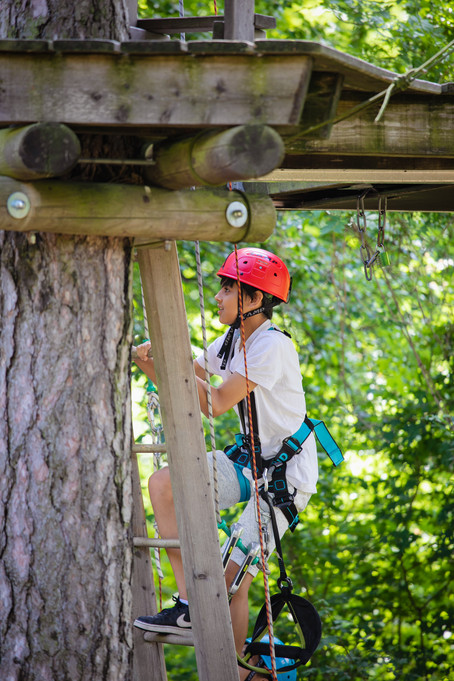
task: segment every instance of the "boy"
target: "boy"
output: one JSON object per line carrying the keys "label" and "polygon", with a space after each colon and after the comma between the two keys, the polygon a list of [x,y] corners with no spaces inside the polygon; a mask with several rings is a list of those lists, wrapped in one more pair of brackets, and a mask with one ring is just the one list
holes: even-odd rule
{"label": "boy", "polygon": [[[271,323],[274,305],[288,301],[291,281],[287,268],[281,259],[266,250],[246,247],[238,250],[237,255],[242,297],[242,306],[249,390],[255,404],[256,420],[253,426],[260,438],[261,456],[265,464],[280,451],[283,440],[297,431],[305,420],[306,408],[297,353],[290,338]],[[215,297],[218,307],[220,322],[229,326],[229,330],[208,347],[209,372],[222,378],[221,385],[211,388],[213,417],[232,409],[247,415],[247,407],[240,406],[248,395],[240,327],[236,257],[234,252],[229,255],[217,274],[221,279],[221,288]],[[289,460],[286,470],[287,487],[293,499],[294,521],[297,521],[296,511],[303,511],[316,488],[318,473],[317,455],[314,434],[310,433],[299,452]],[[191,627],[180,550],[167,550],[179,592],[175,606],[153,616],[138,617],[134,625],[145,630],[168,633]],[[223,452],[217,452],[219,498],[220,508],[224,509],[246,499],[250,491],[251,471],[248,467],[240,468]],[[151,475],[149,482],[150,496],[161,538],[177,538],[177,527],[168,468],[164,468]],[[236,649],[241,654],[247,634],[248,622],[248,589],[259,569],[254,565],[248,571],[239,589],[232,598],[230,608]],[[256,520],[255,497],[253,493],[238,522],[243,528],[242,540],[245,545],[259,541],[259,531]],[[200,406],[203,413],[208,416],[207,391],[203,354],[194,361]],[[151,379],[155,380],[153,360],[146,357],[151,344],[147,342],[137,347],[137,364]],[[267,542],[267,554],[275,548],[268,505],[261,499],[261,516]],[[240,550],[235,547],[226,570],[226,583],[230,585],[244,559]],[[276,506],[275,511],[280,537],[289,525],[289,518]],[[252,678],[247,670],[239,669],[240,679]],[[242,424],[242,431],[247,436],[247,426]],[[254,445],[259,444],[256,435]]]}

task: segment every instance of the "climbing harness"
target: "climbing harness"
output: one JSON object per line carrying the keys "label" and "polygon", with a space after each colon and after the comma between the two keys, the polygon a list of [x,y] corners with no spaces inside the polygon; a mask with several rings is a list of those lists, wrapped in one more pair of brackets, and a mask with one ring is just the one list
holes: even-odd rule
{"label": "climbing harness", "polygon": [[[322,421],[311,420],[307,416],[297,431],[283,440],[280,450],[271,460],[262,460],[256,407],[254,393],[250,391],[248,379],[244,321],[248,315],[243,314],[241,283],[253,285],[275,296],[274,304],[288,300],[291,281],[287,270],[280,259],[274,258],[263,261],[263,255],[268,253],[259,249],[242,249],[240,254],[235,246],[234,254],[230,254],[218,272],[218,276],[233,279],[233,273],[237,281],[239,314],[235,324],[231,326],[218,355],[222,368],[226,367],[231,355],[235,330],[240,329],[243,352],[247,393],[246,398],[237,406],[243,432],[235,436],[235,444],[226,448],[225,452],[235,465],[242,493],[241,500],[247,500],[251,494],[251,485],[242,472],[245,467],[252,471],[260,544],[254,543],[246,547],[242,544],[241,537],[242,527],[236,523],[230,529],[223,520],[217,526],[228,535],[222,550],[223,567],[225,572],[234,548],[238,546],[245,555],[244,559],[228,589],[229,599],[237,592],[250,566],[259,561],[263,572],[265,591],[265,603],[257,619],[252,638],[243,657],[238,656],[238,663],[253,673],[269,673],[275,681],[277,672],[276,657],[286,657],[287,664],[279,672],[289,672],[309,660],[320,640],[321,632],[320,619],[314,607],[306,600],[291,593],[293,585],[285,570],[274,507],[280,508],[287,519],[290,529],[294,530],[299,519],[294,500],[294,491],[290,492],[286,478],[287,463],[300,451],[306,439],[314,432],[335,465],[339,465],[343,458],[339,448]],[[280,594],[270,595],[266,565],[267,554],[263,538],[266,531],[262,528],[260,498],[268,505],[275,542],[280,571],[278,583]],[[286,606],[299,634],[300,646],[287,646],[279,642],[275,652],[273,627],[275,620]],[[251,665],[250,660],[256,654],[269,654],[270,669]],[[276,288],[276,274],[271,278],[269,288],[274,285],[274,290],[266,290],[264,284],[267,267],[278,272],[281,277]],[[200,254],[197,259],[201,305],[202,329],[205,325],[200,258]],[[204,333],[205,370],[207,383],[209,383],[208,363]],[[258,642],[267,626],[270,642]],[[212,422],[212,412],[209,406],[209,418]],[[274,327],[270,327],[270,331],[281,331]],[[254,314],[262,312],[264,308],[259,308]],[[213,459],[217,455],[213,446]],[[240,256],[242,268],[240,277]]]}
{"label": "climbing harness", "polygon": [[366,239],[367,220],[364,206],[365,198],[371,188],[369,188],[357,197],[357,228],[359,232],[361,242],[360,249],[360,253],[364,268],[365,277],[367,281],[371,281],[373,267],[377,262],[383,267],[389,266],[389,258],[384,245],[386,220],[387,214],[387,197],[383,197],[379,195],[378,212],[378,229],[376,247],[375,253],[372,254]]}
{"label": "climbing harness", "polygon": [[[261,453],[257,415],[254,392],[250,397],[251,402],[252,428],[254,435],[254,442],[258,473],[258,479],[263,478],[262,487],[258,490],[272,493],[274,506],[280,508],[289,523],[289,528],[293,533],[299,521],[298,513],[294,501],[294,493],[289,492],[286,476],[286,468],[289,461],[300,452],[304,443],[312,431],[331,460],[334,466],[338,466],[344,459],[340,449],[323,421],[310,419],[306,415],[304,420],[297,431],[283,440],[280,450],[272,459],[265,460],[261,458]],[[250,469],[252,464],[251,437],[247,432],[244,411],[244,403],[241,402],[238,407],[243,432],[235,436],[235,444],[224,449],[225,453],[232,461],[237,469],[237,475],[241,488],[244,483],[243,468]],[[268,330],[275,330],[274,326]]]}

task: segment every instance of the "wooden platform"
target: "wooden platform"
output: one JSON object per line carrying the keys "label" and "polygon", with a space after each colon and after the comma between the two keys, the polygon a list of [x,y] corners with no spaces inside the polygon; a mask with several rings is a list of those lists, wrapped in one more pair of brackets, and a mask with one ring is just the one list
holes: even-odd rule
{"label": "wooden platform", "polygon": [[262,180],[261,190],[269,193],[278,209],[352,209],[360,187],[371,186],[390,195],[390,210],[452,210],[454,154],[454,83],[439,84],[417,79],[404,92],[393,94],[380,122],[374,122],[382,100],[334,125],[333,120],[388,87],[399,75],[315,42],[296,40],[258,40],[254,43],[224,40],[151,40],[119,42],[100,40],[62,40],[48,41],[0,40],[0,126],[20,125],[40,121],[56,121],[67,125],[79,135],[134,135],[151,143],[189,135],[208,129],[219,129],[249,123],[272,125],[285,141],[285,155],[280,167]]}

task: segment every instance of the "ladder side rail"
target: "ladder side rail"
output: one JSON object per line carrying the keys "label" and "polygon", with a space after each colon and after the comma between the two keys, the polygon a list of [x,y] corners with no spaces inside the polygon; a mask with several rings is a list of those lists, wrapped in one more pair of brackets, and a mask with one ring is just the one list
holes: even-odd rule
{"label": "ladder side rail", "polygon": [[[155,587],[151,563],[150,550],[148,546],[141,547],[133,545],[132,605],[132,613],[133,619],[145,613],[153,614],[157,612]],[[133,626],[133,681],[167,681],[167,676],[162,642],[151,645],[144,640],[143,633]],[[137,455],[132,447],[131,457],[132,461],[132,484],[133,506],[132,529],[134,537],[147,537],[147,531],[139,473]]]}
{"label": "ladder side rail", "polygon": [[183,564],[187,585],[197,664],[200,681],[223,681],[239,677],[226,587],[223,572],[215,512],[207,461],[206,450],[181,281],[176,244],[172,242],[157,248],[139,249],[138,258],[151,337],[168,455],[169,468],[174,496]]}

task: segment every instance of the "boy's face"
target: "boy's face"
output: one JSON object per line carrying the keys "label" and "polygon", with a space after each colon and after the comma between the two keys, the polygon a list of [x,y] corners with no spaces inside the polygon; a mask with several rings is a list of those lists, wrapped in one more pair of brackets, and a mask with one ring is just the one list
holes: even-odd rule
{"label": "boy's face", "polygon": [[[219,319],[222,324],[230,325],[235,323],[239,313],[238,306],[238,285],[236,281],[225,280],[219,291],[215,296],[219,312]],[[262,303],[262,294],[259,292],[255,292],[254,298],[250,298],[248,294],[243,295],[243,314],[259,307]]]}
{"label": "boy's face", "polygon": [[238,314],[238,288],[237,283],[232,281],[223,285],[215,297],[218,306],[219,316],[219,320],[222,324],[229,325],[233,324],[237,318]]}

